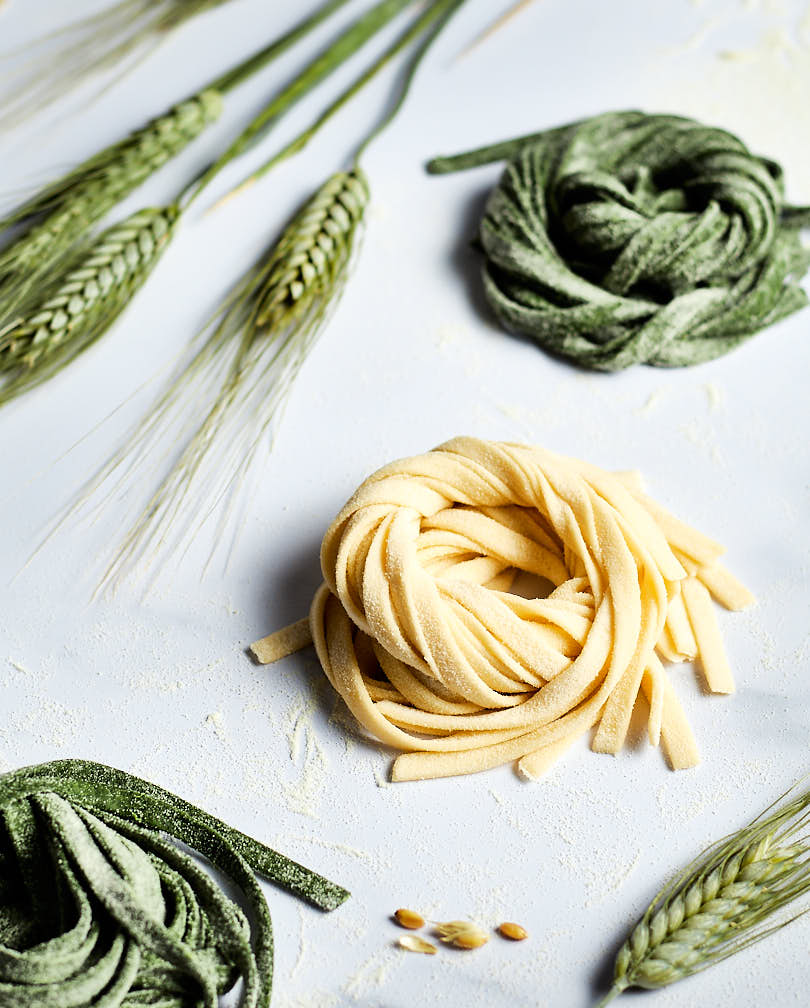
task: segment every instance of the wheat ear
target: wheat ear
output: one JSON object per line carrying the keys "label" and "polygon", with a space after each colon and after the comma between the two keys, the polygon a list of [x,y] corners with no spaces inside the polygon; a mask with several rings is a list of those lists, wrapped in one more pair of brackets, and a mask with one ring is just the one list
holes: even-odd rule
{"label": "wheat ear", "polygon": [[29,228],[0,252],[0,325],[19,313],[47,275],[63,267],[76,245],[109,211],[197,137],[207,125],[218,118],[223,107],[220,92],[208,90],[175,106],[166,114],[90,159],[0,222],[0,229],[25,220]]}
{"label": "wheat ear", "polygon": [[113,322],[145,281],[167,244],[179,215],[178,206],[142,209],[104,232],[84,250],[31,314],[17,319],[0,329],[0,406],[48,378],[93,343]]}
{"label": "wheat ear", "polygon": [[[120,469],[122,480],[144,478],[136,463],[155,456],[166,433],[187,417],[190,402],[205,411],[201,424],[187,435],[185,446],[125,539],[102,583],[113,585],[144,552],[165,544],[171,531],[175,548],[190,540],[232,488],[245,476],[260,445],[282,412],[290,388],[344,287],[360,234],[370,191],[363,172],[358,169],[333,175],[296,214],[272,249],[256,264],[230,296],[198,352],[159,401],[147,422],[86,492],[90,493]],[[195,501],[185,524],[176,525],[186,498]],[[225,510],[215,540],[220,542],[231,513]],[[110,492],[120,489],[118,481]]]}
{"label": "wheat ear", "polygon": [[[130,440],[84,491],[74,508],[81,508],[102,484],[113,483],[101,503],[133,480],[142,463],[157,458],[163,433],[178,427],[184,447],[133,526],[103,578],[102,585],[113,587],[140,558],[188,544],[224,500],[209,563],[232,517],[235,496],[230,493],[247,476],[258,449],[279,418],[291,386],[345,284],[369,196],[367,180],[359,165],[360,154],[397,115],[423,56],[463,0],[435,0],[416,16],[407,29],[303,132],[255,172],[255,176],[304,147],[310,138],[396,54],[418,38],[393,104],[361,143],[351,171],[333,174],[297,214],[268,255],[251,270],[220,309],[211,335]],[[205,409],[199,426],[189,432],[190,408]],[[375,10],[388,17],[397,4],[384,0]]]}
{"label": "wheat ear", "polygon": [[[110,145],[0,219],[0,239],[14,227],[13,239],[0,251],[0,327],[25,311],[27,298],[32,299],[43,282],[65,268],[66,261],[78,243],[87,239],[94,226],[114,207],[186,147],[209,125],[221,116],[224,96],[261,70],[343,6],[346,0],[327,0],[288,31],[212,81],[210,85],[120,141]],[[280,115],[305,87],[296,80],[270,104]],[[328,59],[323,59],[323,74],[333,65]]]}
{"label": "wheat ear", "polygon": [[[52,297],[60,301],[54,314],[59,318],[78,302],[73,293],[85,280],[85,249],[91,247],[89,214],[96,214],[95,202],[103,203],[109,193],[104,182],[101,192],[92,186],[88,198],[86,186],[106,175],[121,176],[126,183],[132,172],[127,170],[129,149],[124,142],[97,156],[65,187],[59,183],[1,222],[7,226],[51,209],[55,215],[27,235],[22,245],[16,242],[0,260],[0,370],[16,372],[0,386],[0,406],[18,394],[50,377],[100,335],[126,306],[126,300],[146,277],[146,271],[133,275],[117,289],[108,292],[116,301],[98,298],[90,315],[67,319],[67,333],[50,318]],[[170,208],[156,213],[172,215],[172,224],[209,183],[235,157],[241,153],[292,106],[356,52],[403,9],[416,0],[379,0],[353,21],[289,83],[283,87],[245,129],[234,143],[179,194]],[[283,52],[348,1],[326,0],[285,34],[221,76],[207,89],[211,97],[230,90]],[[135,160],[141,175],[150,171],[145,154],[152,150],[153,130],[137,136]],[[101,246],[116,232],[117,227],[102,235]],[[120,226],[126,234],[137,214]],[[56,261],[43,262],[45,252],[58,256]],[[39,319],[48,317],[48,332],[43,332]],[[3,261],[8,299],[4,305]],[[70,290],[71,296],[62,304],[63,291]],[[194,98],[188,108],[196,109]]]}
{"label": "wheat ear", "polygon": [[778,914],[790,903],[810,891],[810,844],[803,832],[810,820],[810,790],[789,801],[781,801],[741,830],[710,847],[657,895],[616,956],[612,988],[596,1008],[602,1008],[628,987],[659,988],[685,978],[720,961],[777,930],[807,911],[807,907],[785,917]]}
{"label": "wheat ear", "polygon": [[0,99],[0,129],[16,126],[95,75],[116,67],[121,76],[167,34],[205,10],[222,4],[227,0],[119,0],[97,14],[74,21],[55,31],[33,41],[29,46],[6,56],[6,71]]}

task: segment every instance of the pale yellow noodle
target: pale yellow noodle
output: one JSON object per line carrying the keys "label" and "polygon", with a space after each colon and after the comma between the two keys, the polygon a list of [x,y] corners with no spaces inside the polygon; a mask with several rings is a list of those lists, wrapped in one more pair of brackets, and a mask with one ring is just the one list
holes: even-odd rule
{"label": "pale yellow noodle", "polygon": [[[699,659],[712,692],[731,692],[734,686],[709,595],[736,610],[754,599],[719,563],[722,547],[679,521],[644,494],[637,473],[614,473],[531,446],[459,437],[426,454],[388,464],[361,485],[327,530],[320,553],[324,581],[311,606],[309,626],[322,668],[357,720],[382,742],[402,751],[391,770],[394,781],[472,773],[516,759],[524,776],[538,777],[583,734],[595,726],[592,748],[614,754],[622,748],[639,693],[647,698],[649,741],[662,746],[673,769],[694,766],[699,760],[696,743],[660,658],[676,661]],[[525,598],[513,589],[527,574],[552,588],[547,597]],[[265,639],[256,651],[275,658],[290,651],[290,634],[282,640]]]}

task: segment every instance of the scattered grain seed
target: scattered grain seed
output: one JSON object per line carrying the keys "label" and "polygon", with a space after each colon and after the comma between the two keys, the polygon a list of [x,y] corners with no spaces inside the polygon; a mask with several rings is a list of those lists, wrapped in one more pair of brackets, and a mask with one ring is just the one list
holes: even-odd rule
{"label": "scattered grain seed", "polygon": [[404,908],[400,908],[395,912],[394,917],[397,923],[402,927],[411,930],[417,930],[424,927],[425,922],[421,915],[411,910]]}
{"label": "scattered grain seed", "polygon": [[418,936],[414,935],[406,935],[398,938],[398,945],[403,948],[410,951],[423,954],[432,955],[436,954],[437,948],[433,944]]}
{"label": "scattered grain seed", "polygon": [[451,921],[436,924],[435,929],[442,941],[463,949],[475,949],[487,943],[488,935],[476,925],[467,921]]}
{"label": "scattered grain seed", "polygon": [[527,931],[521,926],[513,922],[504,922],[499,925],[497,929],[498,933],[503,937],[513,941],[520,941],[525,940],[528,936]]}

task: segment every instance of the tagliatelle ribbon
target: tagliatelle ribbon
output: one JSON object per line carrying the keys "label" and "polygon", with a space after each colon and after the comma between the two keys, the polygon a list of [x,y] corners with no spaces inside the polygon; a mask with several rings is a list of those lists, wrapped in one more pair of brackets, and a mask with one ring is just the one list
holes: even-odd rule
{"label": "tagliatelle ribbon", "polygon": [[[270,1002],[273,962],[272,928],[268,907],[255,872],[324,910],[335,909],[350,895],[344,890],[161,788],[111,767],[79,760],[64,760],[22,769],[0,776],[0,1008],[116,1008],[128,1005],[216,1008],[219,996],[242,978],[241,1008],[266,1008]],[[242,891],[251,920],[205,869],[171,841],[178,840],[203,855]]]}
{"label": "tagliatelle ribbon", "polygon": [[[730,609],[742,609],[754,598],[719,562],[724,548],[677,520],[644,494],[637,474],[617,474],[531,446],[457,438],[426,454],[386,465],[362,484],[326,531],[320,555],[324,581],[310,608],[309,629],[326,676],[360,723],[382,742],[405,752],[393,763],[392,780],[399,781],[471,773],[517,759],[524,775],[537,777],[580,736],[595,725],[594,750],[614,754],[622,747],[639,692],[648,700],[650,742],[662,745],[674,769],[694,766],[699,760],[695,741],[661,661],[700,660],[709,691],[727,694],[735,689],[709,595]],[[306,628],[301,622],[252,645],[259,661],[274,661],[306,643]],[[530,575],[534,590],[515,591]]]}

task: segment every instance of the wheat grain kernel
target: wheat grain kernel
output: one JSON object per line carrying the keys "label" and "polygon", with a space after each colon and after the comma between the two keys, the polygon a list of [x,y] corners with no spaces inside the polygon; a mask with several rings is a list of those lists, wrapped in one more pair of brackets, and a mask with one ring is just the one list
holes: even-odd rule
{"label": "wheat grain kernel", "polygon": [[406,935],[399,938],[398,945],[403,948],[410,951],[430,955],[435,955],[438,949],[433,944],[418,936],[414,935]]}
{"label": "wheat grain kernel", "polygon": [[482,933],[466,932],[456,936],[452,942],[455,946],[462,949],[471,950],[482,946],[487,943],[488,937]]}
{"label": "wheat grain kernel", "polygon": [[528,936],[527,931],[520,925],[513,922],[504,922],[499,925],[497,929],[498,933],[503,937],[513,941],[520,941],[525,940]]}
{"label": "wheat grain kernel", "polygon": [[488,942],[488,935],[473,923],[466,921],[452,921],[444,923],[436,923],[435,928],[443,942],[452,944],[456,947],[469,950],[481,947]]}
{"label": "wheat grain kernel", "polygon": [[411,930],[417,930],[423,927],[425,922],[421,915],[411,910],[404,908],[400,908],[395,912],[394,917],[397,923],[402,927]]}

